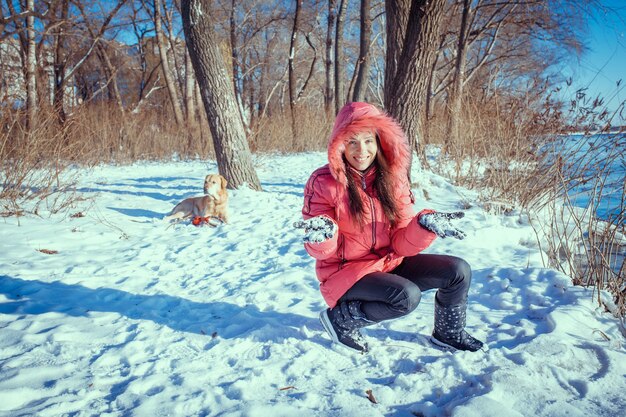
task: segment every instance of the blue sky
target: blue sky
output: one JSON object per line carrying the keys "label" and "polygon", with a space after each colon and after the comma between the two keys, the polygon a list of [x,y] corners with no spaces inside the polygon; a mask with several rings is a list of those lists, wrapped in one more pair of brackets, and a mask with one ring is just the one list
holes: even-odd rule
{"label": "blue sky", "polygon": [[[577,88],[588,87],[587,94],[595,96],[599,94],[604,98],[608,107],[613,110],[626,99],[626,0],[602,1],[603,4],[612,8],[614,13],[606,14],[598,13],[588,21],[589,27],[589,36],[586,43],[589,49],[579,60],[574,60],[566,71],[570,71],[574,81],[573,91]],[[621,78],[622,82],[618,88],[616,84]]]}

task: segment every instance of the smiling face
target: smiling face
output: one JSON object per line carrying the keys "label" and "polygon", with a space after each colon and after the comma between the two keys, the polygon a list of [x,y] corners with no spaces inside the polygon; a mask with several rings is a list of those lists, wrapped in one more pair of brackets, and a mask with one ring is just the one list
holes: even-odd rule
{"label": "smiling face", "polygon": [[344,154],[346,159],[351,166],[359,171],[363,171],[370,167],[374,161],[377,153],[378,148],[375,134],[372,132],[361,132],[348,140]]}

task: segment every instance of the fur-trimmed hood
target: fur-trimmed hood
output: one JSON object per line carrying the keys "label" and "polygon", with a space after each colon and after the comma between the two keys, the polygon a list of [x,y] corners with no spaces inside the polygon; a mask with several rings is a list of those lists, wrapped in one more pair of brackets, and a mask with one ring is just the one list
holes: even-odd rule
{"label": "fur-trimmed hood", "polygon": [[347,187],[346,167],[343,158],[343,154],[346,148],[346,142],[356,134],[365,131],[375,131],[380,142],[379,152],[383,152],[389,166],[389,170],[394,184],[400,184],[407,180],[408,171],[410,160],[410,151],[407,139],[400,125],[390,116],[384,113],[374,106],[363,102],[353,102],[345,105],[338,113],[328,144],[328,159],[331,173],[336,180],[345,187]]}

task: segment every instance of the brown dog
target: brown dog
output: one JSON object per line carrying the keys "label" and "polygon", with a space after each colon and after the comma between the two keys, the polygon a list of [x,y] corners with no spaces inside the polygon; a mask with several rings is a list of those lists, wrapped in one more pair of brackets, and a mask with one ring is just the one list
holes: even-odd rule
{"label": "brown dog", "polygon": [[216,218],[225,223],[228,222],[227,204],[228,200],[228,194],[226,189],[227,181],[224,177],[218,174],[210,174],[206,176],[204,183],[204,196],[187,198],[176,205],[169,214],[163,218],[167,221],[199,217],[210,218],[208,217]]}

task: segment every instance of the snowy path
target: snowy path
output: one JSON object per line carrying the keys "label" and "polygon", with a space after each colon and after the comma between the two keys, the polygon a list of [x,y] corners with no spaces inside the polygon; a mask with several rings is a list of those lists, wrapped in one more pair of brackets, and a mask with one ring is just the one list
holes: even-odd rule
{"label": "snowy path", "polygon": [[[97,198],[71,210],[87,214],[81,218],[46,218],[4,219],[0,226],[0,416],[360,416],[625,416],[626,368],[625,344],[612,317],[594,308],[591,291],[571,286],[566,276],[542,267],[532,230],[517,213],[507,216],[488,215],[477,205],[475,193],[453,187],[437,176],[422,173],[419,179],[433,200],[419,201],[416,206],[452,211],[470,205],[462,224],[469,237],[465,241],[439,240],[427,251],[460,255],[469,261],[474,271],[468,318],[469,331],[487,342],[489,349],[486,353],[446,352],[436,349],[426,340],[432,329],[434,292],[426,292],[418,309],[409,316],[365,330],[373,350],[364,356],[331,346],[316,315],[325,306],[319,292],[312,259],[305,252],[292,222],[299,218],[304,184],[312,170],[325,162],[323,153],[258,158],[256,164],[265,192],[238,190],[230,194],[231,223],[214,229],[181,224],[168,228],[160,219],[179,199],[201,193],[204,174],[217,171],[214,163],[147,163],[126,167],[102,166],[82,179],[80,193]],[[370,403],[365,392],[371,389],[379,404]],[[60,253],[47,256],[38,249],[56,250]]]}

